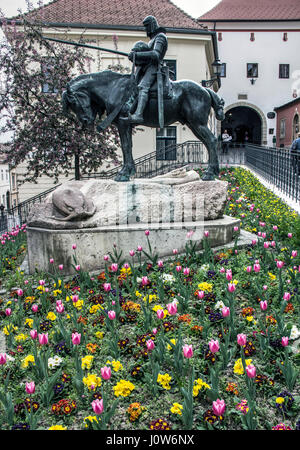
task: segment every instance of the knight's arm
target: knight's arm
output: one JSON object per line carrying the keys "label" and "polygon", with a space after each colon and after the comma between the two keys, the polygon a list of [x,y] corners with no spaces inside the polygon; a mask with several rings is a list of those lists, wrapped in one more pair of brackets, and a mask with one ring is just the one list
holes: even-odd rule
{"label": "knight's arm", "polygon": [[161,34],[160,34],[156,37],[154,46],[152,50],[144,52],[136,52],[135,60],[137,64],[142,64],[153,63],[157,64],[161,61],[162,61],[167,45],[167,39],[165,35]]}

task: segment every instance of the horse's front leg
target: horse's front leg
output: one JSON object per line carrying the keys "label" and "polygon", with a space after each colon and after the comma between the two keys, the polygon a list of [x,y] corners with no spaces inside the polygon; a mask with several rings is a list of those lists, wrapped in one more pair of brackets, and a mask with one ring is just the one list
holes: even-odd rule
{"label": "horse's front leg", "polygon": [[123,156],[123,165],[120,171],[114,179],[116,181],[129,181],[131,176],[132,176],[136,173],[134,160],[132,154],[132,127],[129,123],[125,123],[121,119],[117,124],[117,128],[118,128]]}

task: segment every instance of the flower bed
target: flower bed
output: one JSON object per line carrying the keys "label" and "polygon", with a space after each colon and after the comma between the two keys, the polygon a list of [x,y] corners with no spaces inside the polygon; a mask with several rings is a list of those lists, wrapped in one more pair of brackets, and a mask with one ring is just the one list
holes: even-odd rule
{"label": "flower bed", "polygon": [[[188,233],[185,255],[179,257],[175,248],[173,257],[162,261],[151,251],[151,232],[147,233],[148,247],[133,249],[128,256],[119,254],[117,247],[105,258],[106,266],[104,271],[92,277],[82,270],[76,256],[76,242],[73,246],[76,275],[73,279],[63,279],[59,260],[53,254],[54,275],[38,273],[32,278],[18,270],[17,288],[0,299],[1,331],[6,335],[6,348],[0,351],[0,370],[3,381],[0,391],[0,429],[36,429],[185,430],[221,429],[228,430],[251,429],[299,429],[299,337],[299,252],[297,248],[297,217],[282,205],[269,207],[267,194],[257,181],[254,190],[252,177],[239,169],[222,171],[222,178],[231,181],[227,213],[240,216],[242,226],[256,233],[257,237],[248,248],[241,250],[235,247],[214,254],[210,247],[210,237],[206,232],[204,253],[195,254],[192,233]],[[142,252],[148,255],[148,263],[141,263]],[[279,219],[283,213],[287,219]]]}

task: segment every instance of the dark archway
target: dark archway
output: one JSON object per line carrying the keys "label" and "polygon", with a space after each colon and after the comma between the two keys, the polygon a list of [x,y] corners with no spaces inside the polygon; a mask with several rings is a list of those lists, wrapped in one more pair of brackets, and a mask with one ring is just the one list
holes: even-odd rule
{"label": "dark archway", "polygon": [[232,137],[232,142],[237,145],[244,144],[247,142],[261,145],[262,141],[262,122],[260,117],[258,113],[253,109],[249,107],[245,106],[238,106],[230,109],[226,112],[224,121],[222,121],[222,132],[226,129]]}

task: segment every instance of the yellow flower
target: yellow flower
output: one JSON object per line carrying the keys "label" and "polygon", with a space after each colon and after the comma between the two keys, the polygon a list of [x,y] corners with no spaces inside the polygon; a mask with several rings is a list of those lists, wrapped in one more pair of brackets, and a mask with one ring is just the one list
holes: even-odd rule
{"label": "yellow flower", "polygon": [[88,355],[84,357],[83,357],[81,361],[82,361],[82,365],[81,363],[82,369],[90,369],[92,365],[94,357],[92,355]]}
{"label": "yellow flower", "polygon": [[29,336],[24,334],[20,334],[16,336],[15,339],[17,342],[24,342],[28,337]]}
{"label": "yellow flower", "polygon": [[247,316],[246,319],[247,321],[252,322],[253,320],[253,316]]}
{"label": "yellow flower", "polygon": [[87,386],[89,390],[93,390],[97,388],[95,387],[101,386],[101,378],[97,377],[96,374],[88,374],[87,376],[82,379],[83,383]]}
{"label": "yellow flower", "polygon": [[[234,367],[234,373],[241,375],[244,374],[244,370],[241,357],[235,362]],[[252,363],[252,359],[246,359],[245,361],[247,366]]]}
{"label": "yellow flower", "polygon": [[17,328],[19,327],[16,327],[10,324],[10,325],[5,326],[3,329],[3,333],[7,336],[11,333],[19,329]]}
{"label": "yellow flower", "polygon": [[196,397],[199,393],[199,392],[202,388],[207,389],[211,389],[211,387],[201,379],[200,378],[196,380],[195,379],[193,390],[193,396]]}
{"label": "yellow flower", "polygon": [[95,305],[93,305],[90,309],[90,311],[89,309],[90,314],[94,314],[98,312],[99,309],[103,309],[103,307],[99,304]]}
{"label": "yellow flower", "polygon": [[142,297],[142,294],[138,291],[135,292],[136,297]]}
{"label": "yellow flower", "polygon": [[276,402],[277,404],[281,404],[284,403],[285,399],[282,397],[278,397],[277,399],[276,397]]}
{"label": "yellow flower", "polygon": [[[170,341],[173,345],[174,343],[174,347],[176,344],[176,340],[174,339],[170,339]],[[167,344],[167,349],[170,350],[173,348],[170,344]]]}
{"label": "yellow flower", "polygon": [[23,359],[21,365],[22,368],[27,368],[31,362],[32,365],[35,365],[35,360],[33,355],[29,355]]}
{"label": "yellow flower", "polygon": [[118,370],[123,370],[123,365],[119,362],[121,361],[115,361],[117,360],[109,361],[109,359],[106,363],[107,365],[111,365],[113,366],[113,370],[116,372],[120,371]]}
{"label": "yellow flower", "polygon": [[238,284],[238,280],[234,279],[233,282],[233,284],[237,285]]}
{"label": "yellow flower", "polygon": [[53,291],[53,294],[56,298],[56,296],[61,294],[62,292],[62,291],[58,289]]}
{"label": "yellow flower", "polygon": [[213,285],[209,283],[205,282],[203,282],[199,284],[198,285],[199,290],[206,292],[212,292]]}
{"label": "yellow flower", "polygon": [[95,416],[88,416],[84,418],[84,422],[86,429],[88,426],[88,422],[92,423],[93,422],[99,423],[98,422],[97,417]]}
{"label": "yellow flower", "polygon": [[84,303],[84,302],[83,300],[79,300],[75,303],[73,303],[74,307],[78,310],[81,310]]}
{"label": "yellow flower", "polygon": [[174,414],[182,415],[183,406],[180,404],[175,402],[174,404],[173,402],[173,406],[170,409],[170,411]]}
{"label": "yellow flower", "polygon": [[63,427],[62,425],[55,425],[50,427],[49,426],[48,430],[67,430],[67,427]]}
{"label": "yellow flower", "polygon": [[47,320],[48,319],[52,321],[56,320],[56,315],[54,314],[55,313],[50,311],[47,316]]}
{"label": "yellow flower", "polygon": [[271,280],[276,280],[276,275],[275,275],[270,272],[268,272],[268,274]]}
{"label": "yellow flower", "polygon": [[168,374],[163,374],[165,375],[159,374],[158,373],[157,382],[157,383],[161,384],[162,387],[167,390],[170,390],[171,388],[169,384],[171,380],[171,376]]}
{"label": "yellow flower", "polygon": [[99,339],[103,339],[104,335],[104,333],[100,331],[99,331],[95,333],[95,336]]}
{"label": "yellow flower", "polygon": [[117,384],[117,385],[113,387],[114,393],[116,397],[123,396],[121,397],[126,397],[130,395],[133,390],[135,389],[135,385],[132,383],[123,379],[121,379]]}
{"label": "yellow flower", "polygon": [[32,329],[33,323],[33,319],[31,319],[27,318],[25,321],[25,325],[28,325],[30,329],[31,327]]}

